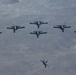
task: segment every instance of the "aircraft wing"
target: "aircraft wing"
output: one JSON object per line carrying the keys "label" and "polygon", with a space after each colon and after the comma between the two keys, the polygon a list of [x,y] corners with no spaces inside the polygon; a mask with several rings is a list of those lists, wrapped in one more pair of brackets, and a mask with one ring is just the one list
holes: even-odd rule
{"label": "aircraft wing", "polygon": [[31,21],[30,24],[36,24],[36,22],[32,23]]}
{"label": "aircraft wing", "polygon": [[71,28],[71,26],[64,26],[64,28]]}
{"label": "aircraft wing", "polygon": [[1,35],[3,33],[1,32],[0,32]]}
{"label": "aircraft wing", "polygon": [[47,59],[46,64],[48,61]]}
{"label": "aircraft wing", "polygon": [[30,32],[30,34],[36,34],[36,32]]}
{"label": "aircraft wing", "polygon": [[41,24],[48,24],[48,22],[41,22]]}
{"label": "aircraft wing", "polygon": [[53,26],[53,28],[60,28],[60,26],[58,24],[57,26]]}
{"label": "aircraft wing", "polygon": [[43,63],[45,61],[41,60],[39,60]]}
{"label": "aircraft wing", "polygon": [[24,27],[17,26],[18,29],[26,28]]}
{"label": "aircraft wing", "polygon": [[76,34],[76,31],[74,31],[75,32]]}
{"label": "aircraft wing", "polygon": [[7,29],[13,29],[13,27],[7,27]]}
{"label": "aircraft wing", "polygon": [[47,32],[40,32],[40,34],[47,34]]}

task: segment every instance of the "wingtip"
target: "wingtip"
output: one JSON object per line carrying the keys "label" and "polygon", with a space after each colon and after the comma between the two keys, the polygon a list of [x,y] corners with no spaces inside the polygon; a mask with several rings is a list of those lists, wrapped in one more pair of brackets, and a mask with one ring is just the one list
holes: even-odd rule
{"label": "wingtip", "polygon": [[8,30],[8,27],[7,28]]}
{"label": "wingtip", "polygon": [[31,22],[28,24],[33,24]]}
{"label": "wingtip", "polygon": [[29,33],[32,34],[32,32]]}
{"label": "wingtip", "polygon": [[76,34],[76,31],[74,31],[75,32]]}
{"label": "wingtip", "polygon": [[24,26],[23,28],[25,28]]}
{"label": "wingtip", "polygon": [[45,32],[46,34],[48,33],[46,32]]}
{"label": "wingtip", "polygon": [[47,24],[50,24],[48,21]]}
{"label": "wingtip", "polygon": [[1,32],[0,32],[1,35],[3,33]]}

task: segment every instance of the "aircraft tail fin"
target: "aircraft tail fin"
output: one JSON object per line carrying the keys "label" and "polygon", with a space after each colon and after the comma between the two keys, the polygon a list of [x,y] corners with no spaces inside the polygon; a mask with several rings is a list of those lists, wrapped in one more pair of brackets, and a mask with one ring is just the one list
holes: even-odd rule
{"label": "aircraft tail fin", "polygon": [[15,29],[13,29],[14,34],[15,33]]}
{"label": "aircraft tail fin", "polygon": [[62,32],[64,32],[64,28],[63,27]]}

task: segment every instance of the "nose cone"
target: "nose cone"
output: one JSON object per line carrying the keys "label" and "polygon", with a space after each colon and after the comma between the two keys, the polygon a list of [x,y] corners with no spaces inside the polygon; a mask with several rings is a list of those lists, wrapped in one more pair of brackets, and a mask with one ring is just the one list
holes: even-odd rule
{"label": "nose cone", "polygon": [[38,21],[38,25],[40,25],[40,21]]}
{"label": "nose cone", "polygon": [[61,28],[64,28],[64,26],[61,26]]}

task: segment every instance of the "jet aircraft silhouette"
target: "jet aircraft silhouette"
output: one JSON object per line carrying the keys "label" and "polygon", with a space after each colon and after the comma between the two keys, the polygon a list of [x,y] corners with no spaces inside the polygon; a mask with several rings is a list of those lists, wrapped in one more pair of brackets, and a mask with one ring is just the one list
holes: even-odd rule
{"label": "jet aircraft silhouette", "polygon": [[57,25],[52,28],[59,28],[63,31],[61,32],[64,32],[64,29],[67,28],[71,28],[71,26],[69,26],[65,25],[65,23],[62,25]]}
{"label": "jet aircraft silhouette", "polygon": [[41,60],[40,60],[43,64],[45,67],[45,68],[50,65],[47,64],[48,61],[42,60]]}
{"label": "jet aircraft silhouette", "polygon": [[30,32],[30,34],[36,34],[37,38],[39,38],[39,35],[42,34],[47,34],[47,32],[37,31],[32,31],[34,32]]}
{"label": "jet aircraft silhouette", "polygon": [[12,27],[7,27],[7,29],[13,29],[14,34],[16,31],[16,30],[21,29],[26,27],[16,26],[10,26]]}
{"label": "jet aircraft silhouette", "polygon": [[41,24],[48,24],[48,22],[40,21],[33,21],[35,22],[30,22],[30,24],[36,24],[38,28],[39,28]]}

